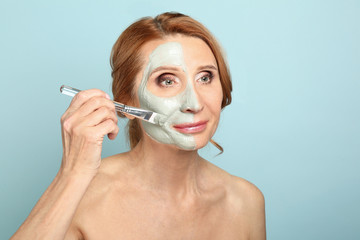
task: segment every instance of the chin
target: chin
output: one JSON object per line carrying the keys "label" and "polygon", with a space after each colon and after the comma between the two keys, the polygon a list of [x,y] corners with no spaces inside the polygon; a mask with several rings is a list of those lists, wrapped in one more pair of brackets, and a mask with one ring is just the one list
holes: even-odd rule
{"label": "chin", "polygon": [[188,151],[195,151],[200,149],[204,147],[208,144],[209,140],[210,139],[204,139],[200,141],[195,141],[195,143],[189,144],[183,144],[185,143],[179,144],[180,143],[171,144],[171,146],[179,150]]}
{"label": "chin", "polygon": [[199,144],[196,146],[196,150],[198,150],[203,148],[210,142],[208,141],[206,142],[202,142],[204,143]]}
{"label": "chin", "polygon": [[209,142],[210,140],[210,138],[205,138],[201,139],[196,139],[196,150],[198,150],[205,147]]}
{"label": "chin", "polygon": [[210,141],[214,134],[216,129],[212,129],[207,131],[206,131],[196,136],[194,136],[195,138],[196,148],[197,150],[205,147]]}

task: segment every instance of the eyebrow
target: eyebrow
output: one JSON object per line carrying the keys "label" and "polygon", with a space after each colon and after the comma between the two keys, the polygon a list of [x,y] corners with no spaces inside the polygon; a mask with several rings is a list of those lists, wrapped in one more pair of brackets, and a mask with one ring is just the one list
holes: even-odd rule
{"label": "eyebrow", "polygon": [[156,68],[151,72],[150,76],[157,72],[165,70],[177,71],[181,70],[181,67],[169,66],[161,66]]}
{"label": "eyebrow", "polygon": [[198,71],[205,69],[212,69],[217,71],[218,69],[213,65],[203,65],[205,66],[201,66],[197,68],[197,72]]}
{"label": "eyebrow", "polygon": [[[161,71],[166,70],[178,71],[181,70],[181,67],[169,66],[162,66],[155,68],[150,74],[150,76],[157,72]],[[197,72],[198,71],[205,69],[212,69],[216,71],[218,70],[215,66],[210,64],[211,65],[204,65],[197,68]]]}

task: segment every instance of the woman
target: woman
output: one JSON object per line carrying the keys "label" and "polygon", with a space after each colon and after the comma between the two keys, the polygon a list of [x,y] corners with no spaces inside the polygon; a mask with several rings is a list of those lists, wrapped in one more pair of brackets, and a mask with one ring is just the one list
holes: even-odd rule
{"label": "woman", "polygon": [[102,142],[105,135],[114,140],[118,132],[117,119],[114,105],[107,94],[97,89],[83,91],[75,96],[69,107],[62,117],[63,157],[60,169],[56,177],[12,239],[265,239],[265,224],[264,201],[262,194],[255,186],[240,178],[233,176],[200,157],[197,151],[210,141],[221,150],[220,146],[211,139],[218,125],[221,110],[231,102],[231,82],[227,67],[218,45],[213,37],[201,24],[189,17],[178,13],[165,13],[154,18],[145,18],[136,22],[125,30],[114,45],[111,57],[114,101],[158,112],[163,118],[158,124],[142,122],[128,115],[131,151],[101,159]]}

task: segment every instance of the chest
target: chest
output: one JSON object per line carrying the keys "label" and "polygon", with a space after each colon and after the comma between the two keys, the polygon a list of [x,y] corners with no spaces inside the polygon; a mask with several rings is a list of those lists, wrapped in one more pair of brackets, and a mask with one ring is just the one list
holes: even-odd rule
{"label": "chest", "polygon": [[93,240],[102,239],[121,239],[125,240],[130,239],[134,240],[139,239],[157,240],[200,239],[204,239],[208,240],[215,239],[246,239],[246,226],[238,221],[235,214],[225,205],[220,203],[211,205],[203,204],[187,209],[172,207],[171,208],[159,201],[149,201],[143,202],[130,201],[123,201],[117,204],[104,201],[104,204],[99,204],[98,206],[88,210],[82,221],[81,231],[85,239]]}

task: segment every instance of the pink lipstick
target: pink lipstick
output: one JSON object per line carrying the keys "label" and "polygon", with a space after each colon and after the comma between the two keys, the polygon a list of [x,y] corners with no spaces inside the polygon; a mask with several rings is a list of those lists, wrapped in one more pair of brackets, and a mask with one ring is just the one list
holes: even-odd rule
{"label": "pink lipstick", "polygon": [[176,130],[182,133],[186,133],[188,134],[193,133],[197,133],[203,131],[206,127],[208,121],[198,121],[200,122],[190,123],[178,124],[173,126]]}

